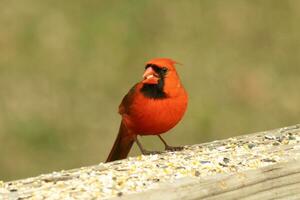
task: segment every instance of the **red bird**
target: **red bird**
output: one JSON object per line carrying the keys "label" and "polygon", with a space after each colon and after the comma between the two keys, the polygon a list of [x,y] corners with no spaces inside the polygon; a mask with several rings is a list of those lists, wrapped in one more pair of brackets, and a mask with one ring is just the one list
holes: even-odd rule
{"label": "red bird", "polygon": [[139,135],[157,135],[164,144],[166,150],[179,150],[183,147],[172,147],[167,144],[160,135],[161,134],[166,132],[175,126],[182,118],[187,108],[188,96],[181,82],[174,66],[176,62],[167,58],[157,58],[146,63],[145,70],[143,76],[143,80],[133,86],[126,96],[123,99],[119,107],[119,113],[122,117],[122,119],[118,135],[110,153],[106,161],[107,162],[126,158],[134,142],[136,142],[142,153],[145,154],[156,153],[144,149],[136,137]]}

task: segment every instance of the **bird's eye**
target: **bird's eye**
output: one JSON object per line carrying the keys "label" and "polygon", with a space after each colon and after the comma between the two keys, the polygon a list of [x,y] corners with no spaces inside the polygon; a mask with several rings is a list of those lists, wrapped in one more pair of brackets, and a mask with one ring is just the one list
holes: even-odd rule
{"label": "bird's eye", "polygon": [[165,74],[168,70],[168,68],[167,67],[163,67],[162,70]]}

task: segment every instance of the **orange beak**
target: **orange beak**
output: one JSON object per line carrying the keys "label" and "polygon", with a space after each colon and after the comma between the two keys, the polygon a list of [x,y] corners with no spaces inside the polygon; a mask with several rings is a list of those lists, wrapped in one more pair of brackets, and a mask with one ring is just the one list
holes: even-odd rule
{"label": "orange beak", "polygon": [[145,71],[143,75],[143,79],[144,79],[142,82],[142,83],[147,84],[158,84],[158,80],[159,80],[158,76],[155,72],[151,67],[148,67]]}

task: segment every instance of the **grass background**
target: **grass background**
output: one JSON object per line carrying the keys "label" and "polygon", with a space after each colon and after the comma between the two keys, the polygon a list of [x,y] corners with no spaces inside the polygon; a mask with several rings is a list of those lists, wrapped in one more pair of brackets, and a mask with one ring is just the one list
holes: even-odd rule
{"label": "grass background", "polygon": [[[190,98],[188,110],[183,121],[174,129],[164,136],[171,144],[191,144],[205,142],[237,135],[270,129],[299,123],[300,105],[299,80],[300,66],[300,0],[233,0],[145,1],[132,0],[128,1],[70,0],[63,1],[55,0],[0,0],[0,170],[0,179],[9,180],[27,177],[62,169],[74,168],[98,163],[104,160],[108,154],[117,133],[120,121],[117,109],[122,98],[133,84],[141,79],[145,61],[155,57],[170,57],[184,64],[177,67]],[[163,147],[156,137],[143,138],[143,142],[148,149],[158,149]],[[131,155],[139,154],[135,146]]]}

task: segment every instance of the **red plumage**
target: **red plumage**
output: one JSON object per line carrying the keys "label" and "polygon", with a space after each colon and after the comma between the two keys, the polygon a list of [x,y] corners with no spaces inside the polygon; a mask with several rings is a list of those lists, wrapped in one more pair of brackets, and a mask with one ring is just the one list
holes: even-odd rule
{"label": "red plumage", "polygon": [[[174,66],[176,62],[167,58],[158,58],[147,62],[145,72],[143,76],[144,79],[133,87],[123,99],[119,107],[119,112],[122,117],[122,120],[118,136],[110,153],[106,162],[126,158],[135,140],[144,154],[149,151],[144,150],[137,139],[137,135],[159,135],[171,129],[180,121],[184,114],[187,107],[188,97],[186,92],[180,81],[179,77]],[[171,149],[175,150],[178,148],[173,148],[167,145],[163,139],[159,136],[166,146],[166,149]]]}

